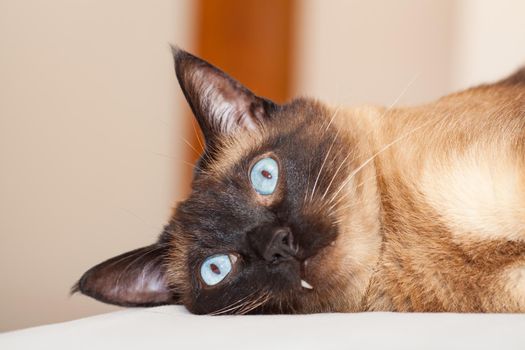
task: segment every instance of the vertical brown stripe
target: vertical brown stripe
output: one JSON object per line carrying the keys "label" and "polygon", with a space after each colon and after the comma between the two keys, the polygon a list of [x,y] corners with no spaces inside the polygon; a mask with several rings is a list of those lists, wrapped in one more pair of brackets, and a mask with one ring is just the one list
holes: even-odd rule
{"label": "vertical brown stripe", "polygon": [[293,22],[293,1],[279,0],[200,0],[198,12],[198,42],[197,46],[198,54],[224,70],[258,94],[280,101],[284,100],[289,97],[291,49]]}
{"label": "vertical brown stripe", "polygon": [[[293,39],[295,0],[198,0],[196,13],[197,49],[196,54],[217,66],[245,85],[257,94],[282,103],[290,97],[292,67]],[[197,150],[200,146],[194,131],[190,128],[188,138]],[[190,149],[187,155],[188,161],[193,162],[197,159],[194,152]]]}

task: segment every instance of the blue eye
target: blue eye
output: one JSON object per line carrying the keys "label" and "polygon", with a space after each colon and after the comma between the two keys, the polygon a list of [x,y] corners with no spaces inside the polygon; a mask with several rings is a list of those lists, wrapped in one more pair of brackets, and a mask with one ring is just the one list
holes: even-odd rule
{"label": "blue eye", "polygon": [[253,187],[255,191],[262,195],[268,195],[272,194],[275,190],[277,184],[278,178],[278,164],[274,159],[270,158],[263,158],[256,163],[252,168],[250,175],[250,179]]}
{"label": "blue eye", "polygon": [[232,270],[232,261],[229,255],[222,254],[211,256],[205,259],[201,266],[200,270],[201,278],[208,286],[212,286],[217,284],[223,280]]}

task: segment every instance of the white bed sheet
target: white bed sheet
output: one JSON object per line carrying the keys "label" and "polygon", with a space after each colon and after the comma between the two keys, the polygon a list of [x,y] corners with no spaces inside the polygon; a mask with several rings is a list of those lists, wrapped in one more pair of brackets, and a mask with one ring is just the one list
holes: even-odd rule
{"label": "white bed sheet", "polygon": [[67,322],[0,334],[0,349],[126,349],[204,349],[208,350],[227,349],[351,349],[515,349],[525,350],[525,314],[432,314],[376,313],[255,316],[198,316],[190,314],[181,306],[164,306],[154,308],[125,310]]}

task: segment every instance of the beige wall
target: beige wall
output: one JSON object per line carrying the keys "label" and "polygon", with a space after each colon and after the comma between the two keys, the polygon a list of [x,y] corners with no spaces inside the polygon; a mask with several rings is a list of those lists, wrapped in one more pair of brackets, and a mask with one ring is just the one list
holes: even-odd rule
{"label": "beige wall", "polygon": [[328,1],[318,0],[304,0],[299,20],[304,31],[299,31],[298,57],[302,60],[297,64],[297,92],[303,94],[317,96],[336,104],[354,105],[366,103],[390,105],[406,90],[398,103],[421,102],[437,97],[449,88],[451,77],[452,51],[454,43],[456,14],[455,2],[451,0],[428,1],[414,0],[369,0],[365,1],[337,0]]}
{"label": "beige wall", "polygon": [[419,103],[431,100],[449,92],[502,77],[525,63],[525,27],[523,19],[525,12],[525,2],[521,0],[358,0],[302,0],[299,21],[296,74],[296,93],[320,97],[333,103],[356,104],[368,103],[390,105],[399,98],[398,105]]}
{"label": "beige wall", "polygon": [[174,201],[180,197],[178,168],[187,166],[179,160],[186,149],[180,136],[187,114],[174,75],[168,42],[191,48],[191,1],[65,0],[34,1],[2,0],[0,6],[0,331],[14,328],[59,321],[115,309],[84,297],[68,295],[69,289],[84,270],[108,257],[153,241],[168,218]]}
{"label": "beige wall", "polygon": [[525,0],[463,0],[457,3],[458,17],[455,44],[454,68],[452,72],[452,82],[453,88],[463,88],[475,84],[496,80],[511,73],[518,67],[525,66]]}

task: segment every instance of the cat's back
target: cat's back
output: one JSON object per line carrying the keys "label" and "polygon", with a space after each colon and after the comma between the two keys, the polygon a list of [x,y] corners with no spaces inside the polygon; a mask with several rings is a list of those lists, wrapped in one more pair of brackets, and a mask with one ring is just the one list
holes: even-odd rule
{"label": "cat's back", "polygon": [[378,158],[378,165],[387,178],[411,188],[420,199],[435,209],[438,215],[444,218],[455,232],[487,238],[496,237],[512,239],[519,238],[525,239],[525,70],[497,84],[485,85],[447,96],[434,103],[420,107],[394,110],[385,113],[384,119],[381,123],[381,138],[377,148],[389,147]]}
{"label": "cat's back", "polygon": [[[396,309],[421,310],[525,310],[525,69],[496,84],[485,85],[447,96],[435,102],[421,107],[387,110],[377,116],[375,146],[376,160],[383,211],[382,219],[386,238],[383,279],[390,280],[396,289],[404,288],[405,298],[383,300],[383,304],[396,304]],[[409,298],[414,293],[427,295],[428,299],[422,298],[417,306]],[[399,274],[408,269],[413,268],[412,275],[401,278]],[[504,305],[495,305],[495,300],[503,300]],[[436,287],[446,285],[446,291]]]}

